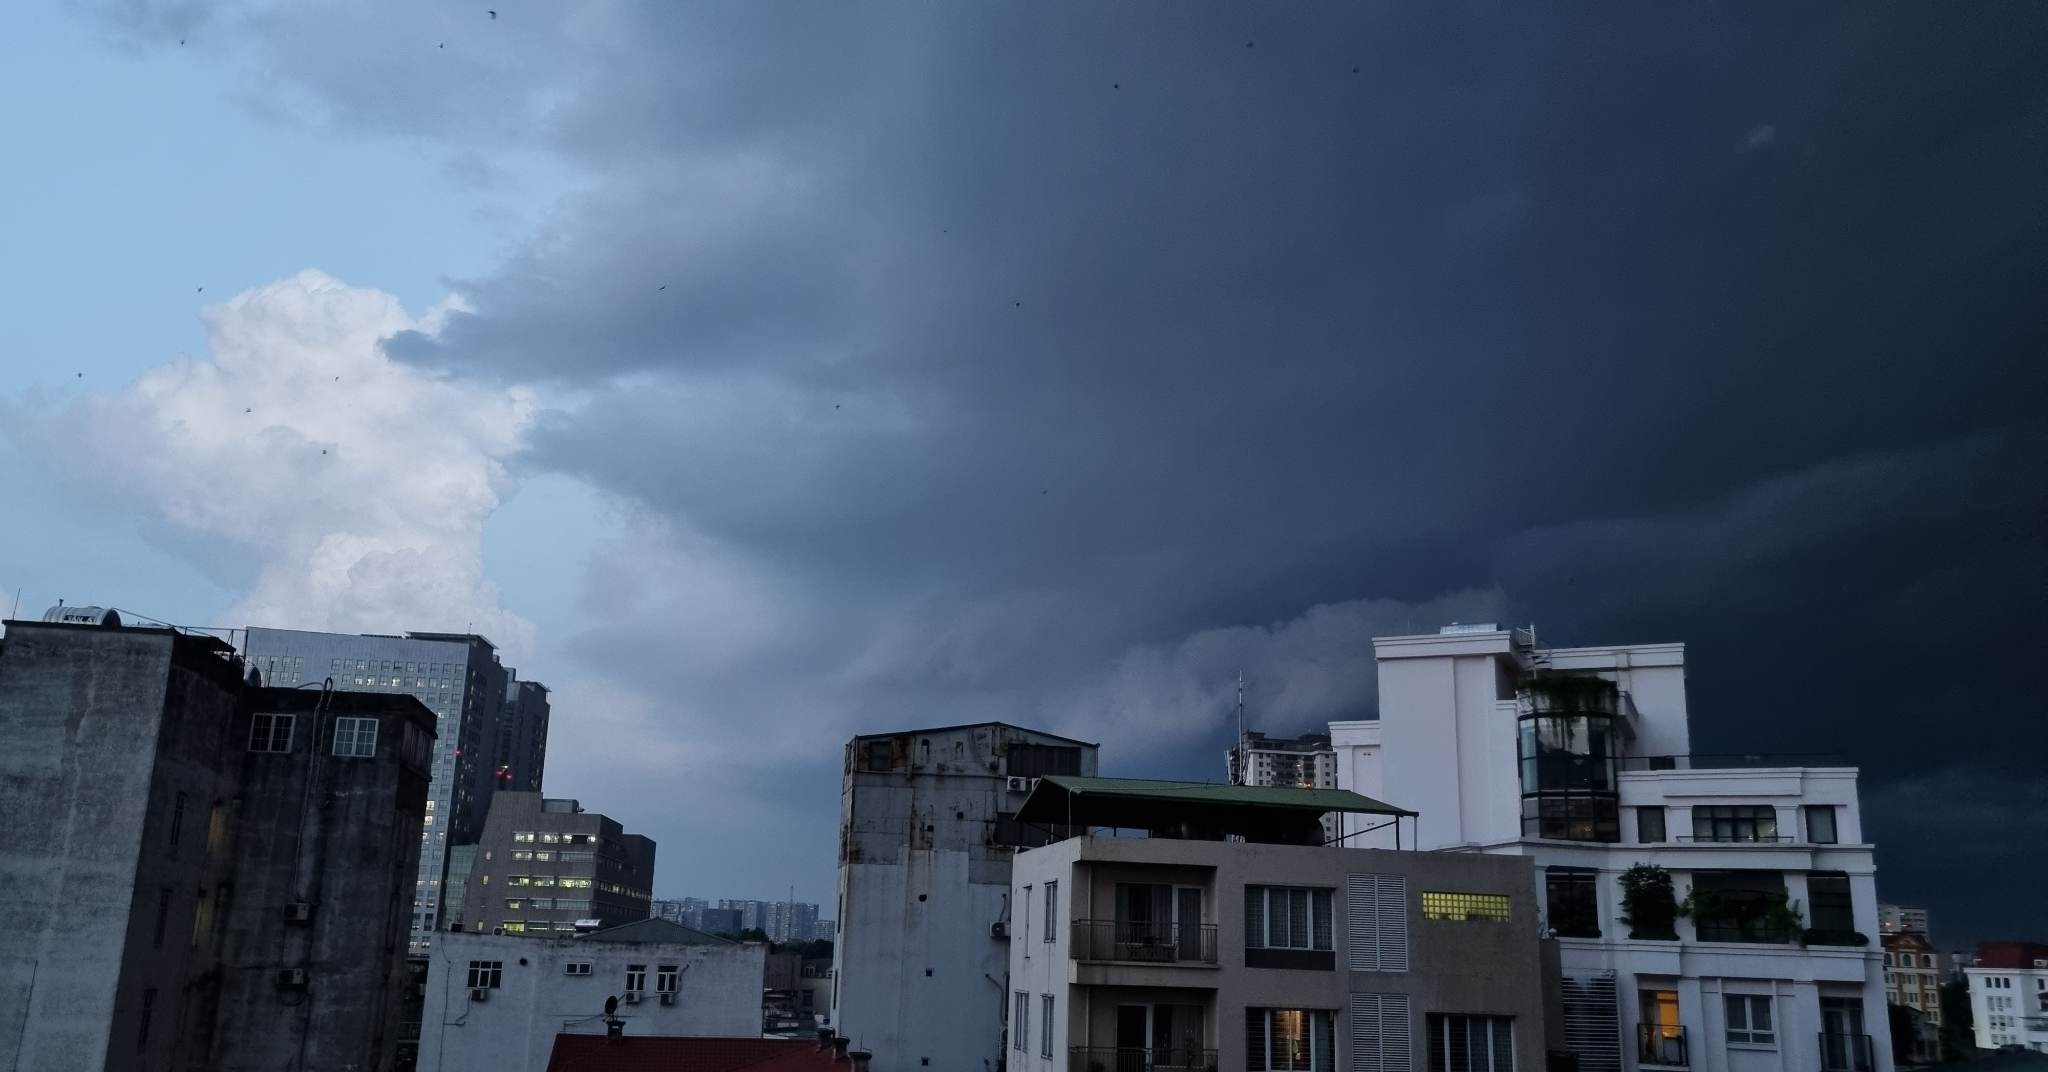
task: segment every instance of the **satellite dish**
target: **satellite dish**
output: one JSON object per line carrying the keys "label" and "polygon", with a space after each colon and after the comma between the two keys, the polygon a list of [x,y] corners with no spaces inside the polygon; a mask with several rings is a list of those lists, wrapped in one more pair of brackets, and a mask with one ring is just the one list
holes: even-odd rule
{"label": "satellite dish", "polygon": [[604,1011],[606,1016],[611,1016],[615,1014],[618,1006],[618,1000],[617,996],[608,996],[605,1003]]}

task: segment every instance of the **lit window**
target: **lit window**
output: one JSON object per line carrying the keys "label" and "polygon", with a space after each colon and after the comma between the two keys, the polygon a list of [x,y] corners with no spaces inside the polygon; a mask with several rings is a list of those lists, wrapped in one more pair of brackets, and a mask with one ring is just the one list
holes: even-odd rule
{"label": "lit window", "polygon": [[1334,1013],[1328,1010],[1248,1008],[1246,1014],[1247,1071],[1254,1072],[1331,1072],[1334,1068]]}
{"label": "lit window", "polygon": [[1427,919],[1461,921],[1510,921],[1510,904],[1507,895],[1425,891],[1421,894],[1423,915]]}
{"label": "lit window", "polygon": [[374,757],[379,722],[373,718],[344,718],[336,718],[333,753],[338,756],[355,757]]}
{"label": "lit window", "polygon": [[250,752],[290,753],[295,716],[288,714],[259,714],[252,716],[249,748]]}

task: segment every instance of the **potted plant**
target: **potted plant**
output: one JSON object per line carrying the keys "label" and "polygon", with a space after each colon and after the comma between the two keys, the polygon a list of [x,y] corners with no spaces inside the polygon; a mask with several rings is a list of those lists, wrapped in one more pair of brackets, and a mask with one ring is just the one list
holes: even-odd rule
{"label": "potted plant", "polygon": [[1623,873],[1619,880],[1622,891],[1622,922],[1629,926],[1629,937],[1633,939],[1677,940],[1674,923],[1678,910],[1669,873],[1660,865],[1638,863]]}

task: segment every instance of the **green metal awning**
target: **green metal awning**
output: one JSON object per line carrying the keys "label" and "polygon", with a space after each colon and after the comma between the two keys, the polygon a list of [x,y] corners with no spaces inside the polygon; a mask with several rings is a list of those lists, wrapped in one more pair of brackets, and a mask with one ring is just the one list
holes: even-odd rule
{"label": "green metal awning", "polygon": [[1066,823],[1070,818],[1078,825],[1112,825],[1113,813],[1131,811],[1154,816],[1162,809],[1180,807],[1196,812],[1252,812],[1282,810],[1320,814],[1334,812],[1410,817],[1419,814],[1347,790],[1282,786],[1255,786],[1143,779],[1049,775],[1042,778],[1017,813],[1019,821],[1037,823]]}

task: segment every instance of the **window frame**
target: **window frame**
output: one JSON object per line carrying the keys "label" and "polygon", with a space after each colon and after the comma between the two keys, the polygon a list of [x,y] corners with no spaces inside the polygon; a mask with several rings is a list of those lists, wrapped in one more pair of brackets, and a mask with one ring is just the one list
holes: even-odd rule
{"label": "window frame", "polygon": [[[296,715],[291,713],[273,713],[260,712],[252,714],[247,749],[251,753],[282,754],[291,754],[296,734],[295,725]],[[280,746],[278,731],[282,727],[282,741]]]}
{"label": "window frame", "polygon": [[468,989],[500,989],[502,984],[503,960],[470,960],[468,964]]}
{"label": "window frame", "polygon": [[673,964],[656,964],[656,993],[674,994],[678,992],[680,974],[679,965]]}
{"label": "window frame", "polygon": [[[1431,1072],[1515,1072],[1514,1047],[1514,1017],[1494,1014],[1430,1012],[1425,1015],[1425,1033],[1428,1039],[1427,1069]],[[1475,1063],[1469,1045],[1475,1023],[1481,1027],[1487,1045],[1486,1060]],[[1464,1036],[1467,1047],[1463,1064],[1453,1061],[1452,1034],[1454,1026]],[[1503,1026],[1507,1029],[1504,1050],[1497,1029]]]}
{"label": "window frame", "polygon": [[[1724,1028],[1725,1040],[1728,1044],[1763,1049],[1777,1049],[1777,1030],[1773,995],[1744,993],[1723,993]],[[1764,1012],[1765,1027],[1757,1028],[1754,1013],[1760,1007]],[[1737,1025],[1736,1011],[1742,1009],[1741,1026]]]}
{"label": "window frame", "polygon": [[1028,1051],[1029,1003],[1030,995],[1029,991],[1019,990],[1014,992],[1011,1032],[1011,1048],[1020,1053]]}
{"label": "window frame", "polygon": [[[1338,1010],[1265,1006],[1246,1006],[1244,1010],[1246,1047],[1244,1068],[1249,1072],[1335,1072],[1337,1065],[1335,1030]],[[1292,1064],[1283,1056],[1276,1061],[1276,1018],[1283,1015],[1301,1016],[1301,1040],[1307,1052],[1296,1055],[1304,1059]],[[1262,1045],[1258,1060],[1253,1059],[1251,1048],[1255,1040]],[[1260,1026],[1254,1031],[1252,1023],[1256,1017]],[[1319,1056],[1324,1058],[1323,1064],[1316,1063]]]}
{"label": "window frame", "polygon": [[1049,880],[1044,885],[1044,919],[1042,929],[1043,934],[1042,941],[1046,943],[1053,943],[1056,939],[1058,911],[1057,896],[1060,883],[1056,880]]}
{"label": "window frame", "polygon": [[[1778,808],[1770,804],[1718,804],[1714,805],[1695,805],[1691,810],[1694,842],[1720,844],[1773,843],[1783,840]],[[1769,834],[1762,832],[1761,825],[1768,820]],[[1722,836],[1720,828],[1724,825],[1729,836]],[[1703,822],[1708,833],[1701,834]]]}
{"label": "window frame", "polygon": [[[1668,815],[1665,805],[1651,805],[1636,807],[1637,831],[1637,842],[1641,844],[1661,844],[1669,842]],[[1654,825],[1656,837],[1651,837],[1645,830],[1646,825]],[[1654,824],[1646,822],[1654,815]]]}
{"label": "window frame", "polygon": [[1512,922],[1512,901],[1508,895],[1485,892],[1426,890],[1421,892],[1421,911],[1423,919],[1450,922]]}
{"label": "window frame", "polygon": [[[331,750],[334,756],[346,758],[375,758],[378,739],[379,720],[373,717],[346,716],[335,718]],[[350,747],[344,752],[344,742]],[[367,743],[364,737],[367,729]]]}
{"label": "window frame", "polygon": [[1055,997],[1051,994],[1040,994],[1040,1056],[1048,1059],[1053,1056]]}
{"label": "window frame", "polygon": [[[1565,866],[1548,866],[1543,869],[1544,921],[1547,928],[1559,937],[1600,938],[1603,932],[1597,869]],[[1557,899],[1554,895],[1558,885],[1573,891],[1582,890],[1588,903],[1584,916],[1585,926],[1580,926],[1580,918],[1575,914],[1567,915],[1564,921],[1572,925],[1571,931],[1561,926]]]}
{"label": "window frame", "polygon": [[[1245,939],[1247,949],[1334,952],[1334,889],[1327,887],[1274,884],[1246,884],[1245,889],[1247,920]],[[1286,944],[1273,944],[1272,935],[1274,921],[1273,896],[1276,892],[1287,896]],[[1303,929],[1303,944],[1293,944],[1293,893],[1305,894],[1301,905],[1305,910]],[[1258,898],[1260,934],[1255,937],[1250,926],[1250,913],[1255,894]]]}
{"label": "window frame", "polygon": [[[1837,806],[1825,804],[1809,804],[1802,807],[1807,830],[1807,841],[1811,844],[1840,844],[1839,825],[1839,812]],[[1826,838],[1817,835],[1815,818],[1825,815]]]}

